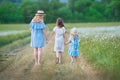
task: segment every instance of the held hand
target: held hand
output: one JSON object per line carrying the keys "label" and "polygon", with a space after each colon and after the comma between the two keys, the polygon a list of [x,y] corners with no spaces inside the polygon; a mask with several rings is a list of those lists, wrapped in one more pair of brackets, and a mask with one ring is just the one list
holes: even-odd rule
{"label": "held hand", "polygon": [[65,45],[69,44],[70,42],[71,41],[67,41],[66,43],[65,41]]}
{"label": "held hand", "polygon": [[66,45],[69,43],[65,42],[65,46]]}
{"label": "held hand", "polygon": [[46,37],[46,44],[48,44],[48,39]]}

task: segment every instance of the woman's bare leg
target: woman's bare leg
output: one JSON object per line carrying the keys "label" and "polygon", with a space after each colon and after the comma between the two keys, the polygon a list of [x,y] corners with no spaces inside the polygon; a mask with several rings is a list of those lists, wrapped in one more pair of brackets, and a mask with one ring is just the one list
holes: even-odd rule
{"label": "woman's bare leg", "polygon": [[42,48],[38,48],[38,59],[37,64],[40,64],[41,63],[42,53]]}
{"label": "woman's bare leg", "polygon": [[38,48],[34,48],[34,54],[35,64],[37,64],[38,56],[37,58],[38,54]]}

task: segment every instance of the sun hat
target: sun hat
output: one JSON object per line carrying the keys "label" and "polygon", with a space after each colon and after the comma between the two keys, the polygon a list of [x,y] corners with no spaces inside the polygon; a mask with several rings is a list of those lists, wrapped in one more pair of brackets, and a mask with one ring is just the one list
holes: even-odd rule
{"label": "sun hat", "polygon": [[38,10],[37,13],[40,14],[44,14],[44,11],[42,10]]}
{"label": "sun hat", "polygon": [[37,15],[45,15],[43,10],[38,10],[36,14]]}

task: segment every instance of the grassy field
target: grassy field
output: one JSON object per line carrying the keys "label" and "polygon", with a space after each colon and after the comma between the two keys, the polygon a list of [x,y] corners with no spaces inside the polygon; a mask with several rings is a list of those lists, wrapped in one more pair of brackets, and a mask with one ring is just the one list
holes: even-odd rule
{"label": "grassy field", "polygon": [[[81,36],[80,48],[81,54],[78,60],[77,65],[71,66],[69,63],[69,58],[67,54],[68,45],[67,47],[66,45],[65,51],[63,55],[63,64],[59,65],[54,64],[54,58],[53,48],[54,40],[50,40],[52,41],[43,49],[44,55],[43,53],[43,58],[41,66],[34,66],[33,57],[33,51],[28,45],[26,46],[22,45],[22,47],[14,52],[10,52],[10,55],[8,55],[4,56],[0,55],[0,78],[2,78],[4,80],[9,80],[7,79],[14,80],[28,80],[26,79],[33,80],[79,80],[119,80],[120,70],[119,68],[120,64],[120,42],[120,37],[118,36],[114,36],[110,38],[102,38],[98,36],[98,37],[93,36],[89,36],[85,37]],[[66,23],[65,26],[67,29],[69,35],[69,29],[73,27],[78,27],[76,28],[85,27],[99,27],[103,26],[107,27],[112,26],[120,26],[120,22],[116,22],[112,23]],[[0,31],[15,30],[29,30],[28,24],[13,24],[7,25],[9,24],[2,24],[4,25],[0,25]],[[2,53],[4,51],[7,49],[11,48],[11,50],[17,46],[17,45],[25,42],[29,43],[30,38],[28,37],[24,37],[26,38],[16,40],[13,44],[8,44],[1,48],[0,48]],[[55,25],[56,24],[47,24],[46,26],[47,31],[51,31]],[[1,40],[3,41],[4,40],[5,42],[5,39]],[[10,51],[9,49],[8,52]]]}
{"label": "grassy field", "polygon": [[23,33],[16,34],[4,36],[0,36],[0,46],[3,46],[13,42],[14,41],[21,39],[23,39],[31,35],[30,34],[29,32],[25,32]]}
{"label": "grassy field", "polygon": [[[28,26],[30,25],[27,24],[1,24],[0,27],[0,32],[10,32],[9,31],[11,32],[14,31],[18,32],[16,31],[21,31],[21,33],[20,32],[18,33],[10,34],[2,36],[2,33],[1,33],[0,40],[0,55],[1,55],[7,52],[8,53],[10,51],[23,46],[26,44],[28,44],[30,41],[30,37],[29,39],[30,33],[30,31]],[[24,31],[23,33],[22,31],[23,29]]]}
{"label": "grassy field", "polygon": [[0,31],[6,31],[10,30],[8,31],[13,30],[28,30],[29,29],[29,25],[27,24],[0,24]]}
{"label": "grassy field", "polygon": [[102,39],[101,41],[101,38],[95,38],[94,36],[92,37],[82,38],[81,41],[80,47],[81,51],[85,57],[89,62],[91,64],[96,67],[96,68],[102,72],[103,72],[104,75],[103,75],[106,80],[108,76],[109,78],[110,76],[111,80],[115,80],[113,79],[117,80],[119,78],[120,72],[120,53],[119,55],[120,51],[120,46],[119,41],[120,43],[120,37],[115,37],[108,39],[110,38],[106,39]]}
{"label": "grassy field", "polygon": [[[115,80],[113,79],[117,80],[119,79],[120,71],[119,66],[120,68],[120,54],[119,56],[120,50],[120,42],[119,44],[120,40],[120,37],[117,36],[115,37],[104,39],[100,37],[97,37],[97,38],[94,36],[88,36],[90,37],[85,38],[87,37],[81,37],[80,49],[83,54],[83,55],[88,61],[91,65],[95,66],[95,68],[99,70],[100,71],[101,71],[103,78],[103,80],[106,79],[111,80]],[[107,22],[109,23],[69,23],[65,24],[65,26],[68,30],[69,29],[73,27],[79,28],[80,27],[105,27],[116,26],[120,26],[120,22],[114,22],[116,23],[109,22],[111,23]],[[51,28],[48,29],[52,30],[52,28],[56,25],[52,24],[48,24],[47,26]]]}
{"label": "grassy field", "polygon": [[[25,38],[29,36],[30,36],[29,25],[27,24],[1,24],[0,27],[0,32],[4,32],[15,31],[20,31],[21,29],[21,33],[11,34],[5,35],[7,36],[0,36],[0,45],[1,47],[5,45],[13,42],[14,41]],[[22,30],[26,30],[26,32],[22,32]],[[2,33],[0,34],[2,35]]]}
{"label": "grassy field", "polygon": [[[97,23],[65,23],[65,28],[68,29],[72,28],[73,27],[77,27],[75,28],[80,27],[98,27],[103,26],[107,27],[112,26],[120,26],[120,22],[109,22],[99,23],[95,22]],[[52,30],[55,25],[56,27],[56,25],[52,23],[53,24],[48,24],[46,25],[48,30]]]}
{"label": "grassy field", "polygon": [[[94,27],[105,26],[109,26],[107,27],[112,26],[120,26],[120,22],[109,22],[99,23],[95,22],[97,23],[65,23],[65,27],[69,29],[69,28],[74,27]],[[0,24],[0,31],[13,30],[29,30],[29,24]],[[53,28],[56,24],[54,23],[49,23],[51,24],[46,24],[46,28],[49,30],[52,30]]]}

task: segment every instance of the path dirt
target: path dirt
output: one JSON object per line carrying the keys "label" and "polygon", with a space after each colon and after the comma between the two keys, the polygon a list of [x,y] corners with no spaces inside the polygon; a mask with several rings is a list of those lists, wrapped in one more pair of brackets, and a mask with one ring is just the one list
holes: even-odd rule
{"label": "path dirt", "polygon": [[72,65],[69,63],[69,57],[67,53],[67,50],[68,46],[66,46],[65,51],[63,54],[63,63],[61,64],[55,64],[54,59],[55,61],[55,53],[53,51],[53,47],[54,41],[52,38],[51,41],[44,47],[43,52],[42,61],[41,65],[38,66],[34,65],[33,53],[33,49],[29,47],[31,46],[29,45],[27,45],[23,47],[9,53],[9,58],[6,59],[8,60],[3,62],[7,64],[9,63],[9,66],[0,72],[0,80],[101,80],[99,72],[97,71],[90,65],[88,63],[81,53],[80,57],[78,58],[78,62],[76,64]]}

